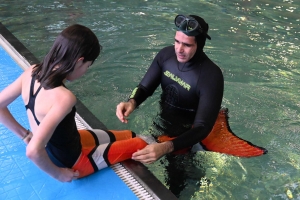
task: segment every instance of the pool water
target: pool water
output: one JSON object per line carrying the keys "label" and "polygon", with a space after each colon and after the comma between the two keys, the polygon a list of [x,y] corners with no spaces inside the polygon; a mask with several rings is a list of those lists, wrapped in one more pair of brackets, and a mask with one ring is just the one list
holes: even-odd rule
{"label": "pool water", "polygon": [[37,58],[42,59],[49,49],[58,33],[70,24],[79,23],[90,27],[98,36],[103,49],[99,58],[82,79],[68,84],[68,86],[85,105],[110,129],[131,129],[138,133],[148,134],[151,130],[153,119],[159,111],[158,101],[160,92],[160,88],[130,116],[128,124],[121,124],[115,115],[115,108],[118,103],[127,99],[132,90],[140,81],[158,51],[165,46],[173,44],[174,38],[174,26],[173,21],[176,14],[196,14],[201,16],[209,23],[212,40],[206,42],[205,53],[222,69],[225,80],[225,88],[222,106],[229,108],[229,121],[231,128],[236,135],[257,145],[265,147],[270,152],[263,156],[252,158],[241,158],[210,152],[199,152],[195,155],[183,155],[177,166],[168,166],[170,159],[165,157],[148,167],[157,178],[169,187],[167,171],[177,168],[183,172],[177,176],[182,182],[177,184],[180,195],[179,199],[290,199],[292,194],[294,199],[300,199],[300,143],[300,120],[299,116],[300,106],[299,87],[300,75],[299,64],[300,54],[299,47],[300,19],[299,14],[300,2],[288,0],[241,0],[223,1],[219,0],[161,1],[148,0],[114,1],[78,1],[61,0],[53,1],[0,0],[0,20]]}

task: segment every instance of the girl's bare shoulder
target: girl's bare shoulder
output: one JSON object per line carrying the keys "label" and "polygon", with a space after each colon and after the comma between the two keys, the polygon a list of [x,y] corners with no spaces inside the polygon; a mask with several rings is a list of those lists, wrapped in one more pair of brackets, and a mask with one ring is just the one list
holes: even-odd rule
{"label": "girl's bare shoulder", "polygon": [[69,104],[73,104],[73,106],[76,102],[76,98],[75,96],[70,90],[63,86],[59,86],[59,87],[54,88],[52,92],[53,92],[53,96],[55,100],[55,101],[60,102],[63,104],[65,103]]}
{"label": "girl's bare shoulder", "polygon": [[23,82],[29,80],[27,79],[31,79],[31,76],[33,68],[35,65],[32,65],[26,69],[22,75],[22,78]]}

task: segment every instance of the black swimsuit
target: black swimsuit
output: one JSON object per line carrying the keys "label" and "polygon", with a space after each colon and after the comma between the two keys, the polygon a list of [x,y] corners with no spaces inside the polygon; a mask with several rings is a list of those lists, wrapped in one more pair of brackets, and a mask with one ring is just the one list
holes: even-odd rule
{"label": "black swimsuit", "polygon": [[35,114],[34,108],[35,102],[36,97],[42,87],[41,88],[41,84],[34,95],[33,93],[34,89],[35,78],[33,77],[31,81],[30,92],[29,97],[29,101],[27,105],[25,105],[26,110],[29,109],[32,113],[35,120],[38,126],[40,123],[37,118]]}
{"label": "black swimsuit", "polygon": [[[81,152],[81,147],[80,136],[78,132],[75,120],[76,107],[73,107],[71,112],[65,116],[65,117],[58,125],[55,130],[46,147],[46,150],[50,158],[57,166],[62,167],[67,167],[71,168],[77,160]],[[34,111],[36,97],[42,87],[39,87],[35,94],[33,94],[34,89],[35,77],[33,77],[31,81],[30,91],[29,96],[29,101],[27,105],[25,105],[26,110],[29,109],[32,113],[35,120],[38,126],[40,123],[35,114],[35,109]]]}
{"label": "black swimsuit", "polygon": [[174,150],[182,149],[193,145],[205,138],[211,130],[218,115],[221,105],[223,95],[224,83],[223,74],[219,67],[208,58],[204,52],[197,52],[193,58],[189,62],[183,63],[179,63],[175,53],[174,46],[170,46],[161,50],[156,56],[144,77],[140,83],[137,90],[135,90],[130,98],[134,98],[138,105],[148,97],[152,95],[160,84],[163,91],[161,98],[161,123],[162,132],[170,136],[179,136],[173,140]]}

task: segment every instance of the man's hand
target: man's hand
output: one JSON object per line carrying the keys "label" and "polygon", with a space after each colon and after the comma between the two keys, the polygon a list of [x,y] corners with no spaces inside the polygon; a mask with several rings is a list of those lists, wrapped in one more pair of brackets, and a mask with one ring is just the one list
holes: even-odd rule
{"label": "man's hand", "polygon": [[117,105],[116,111],[116,115],[119,119],[121,122],[126,123],[129,121],[125,118],[127,117],[133,112],[136,106],[135,100],[133,99],[131,99],[127,102],[121,102],[121,103]]}
{"label": "man's hand", "polygon": [[132,159],[143,163],[146,164],[150,164],[154,162],[160,158],[164,155],[173,151],[174,150],[173,145],[174,144],[170,141],[166,141],[168,142],[158,143],[148,145],[144,148],[143,149],[136,152],[132,155]]}

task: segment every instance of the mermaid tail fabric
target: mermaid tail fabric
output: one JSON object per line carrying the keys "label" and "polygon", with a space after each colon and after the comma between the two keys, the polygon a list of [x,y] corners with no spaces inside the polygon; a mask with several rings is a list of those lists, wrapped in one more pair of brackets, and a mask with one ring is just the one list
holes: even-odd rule
{"label": "mermaid tail fabric", "polygon": [[228,109],[223,107],[220,111],[217,119],[212,130],[206,138],[200,142],[200,143],[205,150],[210,151],[218,152],[240,157],[250,157],[259,156],[267,153],[267,149],[255,145],[250,142],[240,138],[234,134],[231,130],[229,126],[228,119]]}
{"label": "mermaid tail fabric", "polygon": [[81,154],[77,161],[71,169],[78,170],[80,174],[79,178],[90,175],[91,174],[106,167],[111,165],[131,158],[133,153],[147,146],[146,142],[140,138],[134,137],[137,135],[129,130],[106,130],[95,129],[91,130],[78,130],[80,135],[81,140],[82,150]]}
{"label": "mermaid tail fabric", "polygon": [[139,150],[140,150],[147,146],[147,143],[143,140],[140,138],[136,137],[129,140],[124,140],[113,142],[109,148],[107,155],[107,159],[110,165],[126,160],[131,158],[133,153],[138,151]]}
{"label": "mermaid tail fabric", "polygon": [[[240,138],[234,134],[231,130],[229,126],[228,119],[228,108],[222,108],[219,113],[216,121],[212,130],[206,138],[199,142],[204,150],[209,151],[218,152],[240,157],[253,157],[262,155],[267,153],[267,149],[255,145],[250,142]],[[161,142],[166,141],[174,139],[167,136],[160,136],[157,141]],[[180,154],[187,151],[189,149],[185,149],[178,152],[173,152],[176,154]]]}

